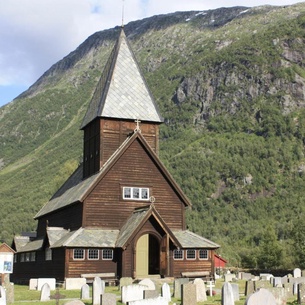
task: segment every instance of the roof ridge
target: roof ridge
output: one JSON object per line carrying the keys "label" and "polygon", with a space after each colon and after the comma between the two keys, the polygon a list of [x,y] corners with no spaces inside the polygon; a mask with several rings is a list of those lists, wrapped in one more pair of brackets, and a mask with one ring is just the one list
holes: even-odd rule
{"label": "roof ridge", "polygon": [[63,246],[67,246],[70,242],[82,233],[83,229],[81,226],[80,228],[73,233],[72,234],[66,241],[63,245]]}

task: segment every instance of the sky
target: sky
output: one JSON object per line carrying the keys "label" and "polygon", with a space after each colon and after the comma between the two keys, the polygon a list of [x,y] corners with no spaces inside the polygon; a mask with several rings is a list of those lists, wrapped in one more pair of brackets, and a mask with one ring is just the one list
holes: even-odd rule
{"label": "sky", "polygon": [[179,11],[202,10],[215,9],[221,7],[246,6],[251,7],[268,4],[273,5],[291,5],[302,1],[286,0],[165,0],[0,0],[0,107],[10,102],[29,87],[46,71],[54,64],[74,50],[89,36],[98,31],[122,25],[122,15],[125,24],[131,21],[137,20],[159,14],[164,14]]}

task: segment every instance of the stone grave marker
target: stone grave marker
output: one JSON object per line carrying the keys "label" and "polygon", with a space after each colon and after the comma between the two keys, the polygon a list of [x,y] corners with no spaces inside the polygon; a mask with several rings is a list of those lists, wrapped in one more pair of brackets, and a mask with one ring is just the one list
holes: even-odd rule
{"label": "stone grave marker", "polygon": [[171,294],[170,287],[168,283],[163,283],[163,284],[161,288],[161,293],[162,297],[166,299],[169,302],[171,302]]}
{"label": "stone grave marker", "polygon": [[227,282],[232,282],[235,278],[236,280],[236,278],[235,274],[228,273],[230,274],[225,274],[224,277],[224,281]]}
{"label": "stone grave marker", "polygon": [[80,298],[83,300],[90,299],[90,289],[88,284],[84,284],[81,288],[81,294]]}
{"label": "stone grave marker", "polygon": [[92,293],[92,304],[95,305],[100,305],[100,295],[104,293],[105,289],[105,282],[99,277],[95,277],[93,282]]}
{"label": "stone grave marker", "polygon": [[282,278],[280,277],[273,277],[272,279],[272,283],[273,287],[282,287]]}
{"label": "stone grave marker", "polygon": [[223,286],[222,287],[222,297],[221,304],[224,305],[234,305],[234,299],[233,290],[231,284],[229,282],[225,282]]}
{"label": "stone grave marker", "polygon": [[100,304],[103,305],[116,305],[117,301],[116,299],[116,295],[112,293],[105,293],[101,295],[101,300]]}
{"label": "stone grave marker", "polygon": [[120,278],[119,288],[121,292],[122,287],[125,286],[132,285],[133,283],[133,279],[130,277],[124,277]]}
{"label": "stone grave marker", "polygon": [[245,305],[277,305],[276,302],[276,301],[272,293],[266,289],[264,288],[262,288],[260,289],[249,296],[247,297]]}
{"label": "stone grave marker", "polygon": [[273,295],[276,301],[276,304],[279,305],[286,305],[287,301],[287,296],[284,288],[282,287],[274,287],[269,290]]}
{"label": "stone grave marker", "polygon": [[6,293],[5,289],[1,286],[0,287],[0,305],[5,305],[7,304],[6,299]]}
{"label": "stone grave marker", "polygon": [[168,305],[168,301],[164,298],[163,297],[159,297],[157,298],[147,299],[132,301],[129,302],[128,305]]}
{"label": "stone grave marker", "polygon": [[155,290],[146,290],[145,288],[144,293],[144,299],[149,299],[156,298],[160,296],[159,291]]}
{"label": "stone grave marker", "polygon": [[47,282],[50,288],[50,290],[55,290],[56,288],[56,279],[54,278],[38,278],[37,283],[37,290],[41,290],[43,285]]}
{"label": "stone grave marker", "polygon": [[174,280],[174,297],[180,299],[181,299],[181,295],[182,295],[181,291],[182,285],[188,283],[189,281],[189,279],[187,278],[178,278]]}
{"label": "stone grave marker", "polygon": [[197,299],[196,297],[197,302],[203,302],[207,300],[206,289],[205,284],[203,280],[199,278],[198,278],[193,281],[194,285],[195,283],[196,289],[196,293]]}
{"label": "stone grave marker", "polygon": [[195,305],[197,304],[196,289],[196,284],[195,286],[192,282],[188,282],[188,283],[182,285],[182,291],[181,304],[184,305]]}
{"label": "stone grave marker", "polygon": [[270,281],[270,279],[274,276],[272,274],[268,273],[260,273],[260,276],[259,276],[261,280],[265,280]]}
{"label": "stone grave marker", "polygon": [[301,277],[301,269],[299,268],[295,268],[293,271],[293,276],[294,278],[298,278]]}
{"label": "stone grave marker", "polygon": [[31,279],[30,278],[29,285],[29,290],[37,290],[38,284],[38,279],[33,279],[35,278]]}
{"label": "stone grave marker", "polygon": [[268,289],[273,287],[272,283],[269,282],[271,281],[266,281],[261,280],[257,281],[253,281],[254,283],[254,289],[255,291],[261,289],[259,288],[264,288]]}
{"label": "stone grave marker", "polygon": [[255,292],[255,285],[254,281],[250,280],[248,280],[247,282],[246,280],[245,291],[245,296],[247,296]]}
{"label": "stone grave marker", "polygon": [[50,299],[50,291],[51,291],[50,287],[48,283],[45,283],[41,288],[40,302],[41,301],[49,301]]}
{"label": "stone grave marker", "polygon": [[156,288],[155,284],[151,279],[147,278],[142,280],[137,284],[142,285],[148,287],[144,290],[155,290]]}
{"label": "stone grave marker", "polygon": [[297,296],[298,300],[298,304],[305,304],[305,284],[303,283],[299,283],[298,286],[298,292]]}
{"label": "stone grave marker", "polygon": [[65,289],[68,290],[77,290],[81,289],[82,286],[86,284],[86,278],[66,278],[65,281]]}
{"label": "stone grave marker", "polygon": [[286,294],[288,298],[293,297],[293,284],[291,283],[286,283],[283,285],[286,292]]}
{"label": "stone grave marker", "polygon": [[133,285],[123,286],[122,285],[121,296],[122,303],[126,304],[132,301],[142,300],[144,295],[145,286],[135,284],[131,284]]}
{"label": "stone grave marker", "polygon": [[232,288],[233,292],[234,301],[239,301],[240,297],[239,296],[239,285],[235,283],[231,283]]}

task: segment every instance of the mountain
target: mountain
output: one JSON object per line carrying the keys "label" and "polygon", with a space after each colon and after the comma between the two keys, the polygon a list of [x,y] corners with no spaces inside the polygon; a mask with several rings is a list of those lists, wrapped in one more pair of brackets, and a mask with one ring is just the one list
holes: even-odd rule
{"label": "mountain", "polygon": [[[302,239],[305,233],[305,227],[302,223],[305,213],[305,159],[304,154],[305,128],[305,3],[290,6],[274,6],[220,8],[215,10],[182,12],[156,16],[129,23],[125,26],[125,30],[140,67],[166,121],[161,128],[160,157],[194,205],[187,215],[190,229],[222,245],[220,252],[233,266],[271,268],[277,267],[290,268],[296,264],[302,265]],[[31,87],[11,103],[0,108],[0,180],[1,190],[0,213],[0,240],[10,243],[14,234],[35,229],[36,224],[33,217],[82,160],[82,133],[79,128],[99,77],[120,30],[118,27],[93,34],[74,51],[55,64],[38,79]]]}

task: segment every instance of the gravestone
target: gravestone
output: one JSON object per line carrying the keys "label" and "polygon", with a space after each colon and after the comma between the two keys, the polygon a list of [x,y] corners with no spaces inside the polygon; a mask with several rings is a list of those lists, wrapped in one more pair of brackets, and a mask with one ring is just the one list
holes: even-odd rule
{"label": "gravestone", "polygon": [[181,295],[182,295],[181,291],[182,285],[188,283],[189,281],[189,279],[187,278],[178,278],[174,280],[174,297],[180,299],[181,299]]}
{"label": "gravestone", "polygon": [[43,285],[46,283],[49,285],[50,289],[51,290],[55,290],[56,288],[56,279],[54,278],[38,278],[37,283],[37,290],[41,290]]}
{"label": "gravestone", "polygon": [[155,284],[151,279],[147,278],[142,280],[137,284],[142,285],[148,287],[144,290],[155,290],[156,288]]}
{"label": "gravestone", "polygon": [[144,293],[144,299],[147,299],[156,298],[160,296],[159,291],[155,290],[146,290],[145,288]]}
{"label": "gravestone", "polygon": [[99,304],[104,305],[116,305],[117,300],[116,299],[116,295],[112,293],[105,293],[101,295],[101,303]]}
{"label": "gravestone", "polygon": [[84,300],[89,299],[90,299],[90,289],[88,284],[84,284],[81,288],[81,294],[80,298]]}
{"label": "gravestone", "polygon": [[241,272],[241,279],[246,280],[247,281],[252,279],[253,277],[253,275],[251,273]]}
{"label": "gravestone", "polygon": [[65,289],[68,290],[77,290],[81,289],[82,286],[86,284],[86,278],[66,278],[65,281]]}
{"label": "gravestone", "polygon": [[298,300],[298,304],[305,304],[305,285],[304,283],[300,283],[299,285],[298,283],[298,295],[297,293]]}
{"label": "gravestone", "polygon": [[129,302],[133,301],[142,300],[143,298],[143,293],[145,289],[145,286],[134,284],[133,285],[123,286],[122,285],[121,296],[122,303],[126,304]]}
{"label": "gravestone", "polygon": [[282,286],[284,286],[285,291],[288,298],[293,297],[293,284],[291,283],[286,283]]}
{"label": "gravestone", "polygon": [[274,287],[269,290],[273,295],[276,301],[276,304],[279,305],[286,305],[287,303],[287,296],[284,288],[282,287]]}
{"label": "gravestone", "polygon": [[293,271],[293,276],[294,278],[298,278],[301,277],[301,269],[299,268],[295,268]]}
{"label": "gravestone", "polygon": [[233,292],[234,301],[239,301],[240,297],[239,299],[239,285],[235,283],[231,283],[232,288]]}
{"label": "gravestone", "polygon": [[272,283],[273,287],[282,287],[282,278],[280,277],[273,277],[272,279]]}
{"label": "gravestone", "polygon": [[235,274],[228,273],[230,274],[225,274],[224,277],[224,281],[227,282],[232,282],[234,278],[235,280],[236,278]]}
{"label": "gravestone", "polygon": [[245,290],[245,296],[247,296],[253,293],[254,293],[255,289],[255,285],[254,281],[250,280],[247,280],[249,281],[246,281]]}
{"label": "gravestone", "polygon": [[133,279],[130,277],[124,277],[120,278],[119,288],[121,292],[122,287],[124,286],[128,286],[133,284]]}
{"label": "gravestone", "polygon": [[253,281],[254,283],[254,289],[255,291],[261,289],[259,288],[263,288],[268,289],[273,287],[272,283],[269,282],[271,281],[266,281],[261,280],[257,281]]}
{"label": "gravestone", "polygon": [[61,295],[59,291],[59,287],[58,289],[57,287],[56,292],[54,295],[50,295],[50,299],[55,299],[56,303],[56,305],[59,305],[59,300],[65,298],[65,295]]}
{"label": "gravestone", "polygon": [[159,297],[157,298],[147,299],[132,301],[129,302],[128,305],[168,305],[168,301],[164,298],[163,297]]}
{"label": "gravestone", "polygon": [[50,287],[48,283],[45,283],[41,288],[40,302],[41,301],[49,301],[50,299],[50,291],[51,291]]}
{"label": "gravestone", "polygon": [[260,273],[260,278],[261,280],[265,280],[269,281],[273,276],[272,274],[268,273]]}
{"label": "gravestone", "polygon": [[234,299],[233,290],[231,284],[229,282],[225,282],[223,286],[222,287],[222,297],[221,304],[224,305],[234,305]]}
{"label": "gravestone", "polygon": [[35,278],[31,279],[30,278],[29,285],[29,290],[37,290],[38,284],[38,280],[37,278],[33,279]]}
{"label": "gravestone", "polygon": [[195,285],[191,282],[187,283],[182,285],[182,291],[181,304],[184,305],[195,305],[197,304],[196,295],[196,285]]}
{"label": "gravestone", "polygon": [[95,277],[93,282],[92,293],[92,304],[95,305],[100,305],[100,299],[101,294],[103,294],[105,290],[105,282],[99,277]]}
{"label": "gravestone", "polygon": [[196,297],[197,302],[203,302],[207,300],[206,291],[206,289],[205,284],[203,280],[199,278],[198,278],[193,281],[194,285],[195,283],[196,289],[196,293],[197,299]]}
{"label": "gravestone", "polygon": [[266,289],[264,288],[262,288],[260,289],[249,296],[248,297],[246,300],[245,305],[277,305],[276,302],[276,301],[272,293]]}
{"label": "gravestone", "polygon": [[161,294],[163,298],[164,298],[169,302],[171,302],[171,294],[170,287],[167,283],[163,283],[162,287],[161,288]]}
{"label": "gravestone", "polygon": [[0,287],[0,305],[5,305],[7,304],[6,299],[6,293],[5,289],[1,286]]}
{"label": "gravestone", "polygon": [[210,297],[211,296],[213,295],[213,287],[215,287],[215,285],[213,281],[207,281],[207,286],[209,293]]}

